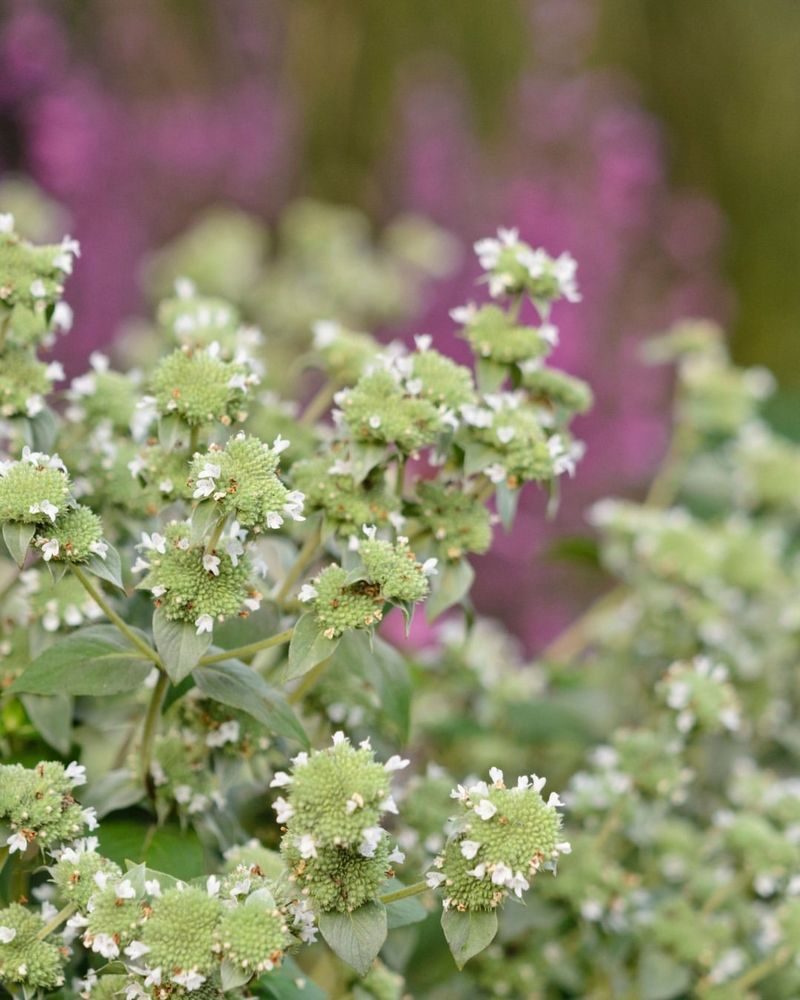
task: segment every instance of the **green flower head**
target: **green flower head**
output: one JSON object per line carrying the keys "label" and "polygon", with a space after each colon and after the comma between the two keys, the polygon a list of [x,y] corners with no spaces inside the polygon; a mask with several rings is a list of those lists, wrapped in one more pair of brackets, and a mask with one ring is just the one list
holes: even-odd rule
{"label": "green flower head", "polygon": [[259,973],[272,970],[280,965],[285,951],[293,941],[285,915],[274,903],[268,889],[260,889],[247,898],[244,903],[225,910],[216,930],[216,950],[222,957],[244,972]]}
{"label": "green flower head", "polygon": [[63,378],[63,371],[59,363],[45,364],[39,361],[31,349],[25,348],[9,348],[3,352],[0,368],[0,416],[7,417],[22,415],[33,417],[43,409],[45,396],[50,392],[54,380]]}
{"label": "green flower head", "polygon": [[476,396],[472,372],[469,368],[456,363],[449,358],[430,348],[431,338],[427,335],[420,335],[415,338],[418,350],[409,356],[410,370],[407,386],[422,398],[450,411],[455,411],[463,405],[475,402]]}
{"label": "green flower head", "polygon": [[313,347],[330,377],[336,383],[348,385],[357,381],[378,352],[379,346],[371,335],[348,330],[336,321],[321,320],[313,324]]}
{"label": "green flower head", "polygon": [[151,901],[151,911],[140,930],[139,939],[146,950],[145,959],[150,969],[161,968],[164,981],[170,978],[180,985],[188,973],[206,977],[217,967],[217,929],[223,914],[222,904],[214,892],[215,882],[210,879],[208,890],[192,887],[170,889]]}
{"label": "green flower head", "polygon": [[389,523],[391,515],[399,509],[399,500],[387,491],[381,474],[376,473],[374,479],[358,483],[352,475],[350,463],[339,459],[333,462],[326,455],[296,463],[291,468],[292,482],[304,496],[306,511],[323,510],[328,522],[344,535],[351,535],[365,523],[383,526]]}
{"label": "green flower head", "polygon": [[552,793],[546,802],[540,794],[546,780],[535,776],[521,776],[514,788],[505,787],[502,770],[491,768],[491,784],[482,781],[467,787],[459,786],[451,793],[459,807],[454,831],[427,878],[430,887],[443,889],[445,907],[465,911],[495,909],[513,892],[519,899],[530,886],[530,880],[544,866],[551,867],[560,855],[571,851],[570,845],[560,838],[561,817],[556,808],[562,804],[557,794]]}
{"label": "green flower head", "polygon": [[556,339],[556,330],[551,324],[544,324],[540,327],[521,326],[501,308],[490,304],[478,308],[473,305],[468,305],[452,311],[452,318],[463,324],[462,336],[467,340],[476,356],[504,365],[519,364],[540,359],[551,351]]}
{"label": "green flower head", "polygon": [[52,526],[42,526],[37,531],[35,545],[41,549],[45,561],[51,560],[74,563],[84,562],[93,554],[105,560],[108,546],[102,539],[102,527],[100,518],[87,507],[79,504],[58,515]]}
{"label": "green flower head", "polygon": [[368,538],[358,544],[359,554],[369,579],[377,584],[386,599],[403,603],[423,601],[429,592],[429,576],[436,572],[437,559],[430,559],[423,563],[419,563],[409,545],[408,539],[401,535],[395,543],[376,538],[376,527],[368,526],[363,529]]}
{"label": "green flower head", "polygon": [[204,349],[192,350],[188,348],[178,349],[161,361],[153,374],[151,385],[157,411],[162,415],[177,415],[191,427],[220,422],[225,425],[245,419],[247,398],[251,387],[258,383],[258,377],[245,362],[223,360],[220,356],[219,345],[215,343]]}
{"label": "green flower head", "polygon": [[108,358],[99,352],[93,352],[90,356],[91,371],[73,379],[67,396],[71,403],[66,416],[75,421],[87,421],[93,425],[108,420],[114,430],[124,434],[129,432],[136,415],[137,405],[140,394],[137,379],[133,376],[110,370]]}
{"label": "green flower head", "polygon": [[482,239],[475,244],[475,250],[482,268],[486,271],[490,294],[496,298],[527,294],[541,309],[562,298],[570,302],[581,301],[576,282],[577,264],[570,254],[563,253],[554,259],[542,249],[534,249],[528,244],[520,240],[517,229],[500,229],[496,238]]}
{"label": "green flower head", "polygon": [[134,566],[135,571],[148,570],[137,589],[149,590],[169,620],[195,624],[199,632],[212,630],[214,620],[256,609],[260,602],[260,596],[250,583],[250,565],[234,547],[230,553],[224,548],[208,553],[203,544],[191,542],[191,526],[184,522],[171,522],[166,528],[164,535],[158,533],[144,534],[138,547],[143,554]]}
{"label": "green flower head", "polygon": [[54,944],[38,939],[38,935],[45,925],[41,918],[18,903],[13,903],[0,911],[0,981],[9,984],[18,984],[33,990],[53,990],[64,983],[64,959],[59,948]]}
{"label": "green flower head", "polygon": [[57,854],[58,861],[50,870],[60,898],[65,902],[73,903],[81,910],[85,910],[90,898],[98,891],[98,887],[104,882],[118,882],[122,880],[122,871],[116,864],[96,852],[97,838],[86,838],[60,850]]}
{"label": "green flower head", "polygon": [[192,283],[181,278],[176,284],[176,296],[161,302],[158,309],[158,323],[172,334],[182,345],[208,347],[211,343],[218,342],[224,346],[233,346],[240,325],[241,317],[236,307],[222,299],[198,296]]}
{"label": "green flower head", "polygon": [[327,638],[336,638],[349,629],[369,628],[381,621],[385,600],[377,584],[362,580],[350,583],[350,575],[343,567],[333,564],[323,569],[311,584],[305,584],[300,590],[300,600],[309,603],[315,614],[318,625]]}
{"label": "green flower head", "polygon": [[0,522],[11,521],[37,525],[53,525],[58,514],[68,506],[70,485],[66,468],[59,456],[33,452],[25,445],[21,461],[0,461]]}
{"label": "green flower head", "polygon": [[73,840],[98,825],[93,808],[82,809],[72,796],[74,786],[85,784],[85,769],[76,763],[65,766],[58,762],[41,762],[29,769],[17,764],[4,766],[0,764],[0,820],[9,826],[12,832],[5,841],[11,852],[19,851],[22,855],[32,843],[51,850],[62,842]]}
{"label": "green flower head", "polygon": [[444,485],[434,482],[420,482],[416,488],[419,500],[418,517],[421,527],[436,539],[439,550],[445,558],[456,561],[468,552],[483,553],[488,549],[492,539],[491,516],[485,505],[456,485]]}
{"label": "green flower head", "polygon": [[278,437],[271,447],[258,439],[241,432],[228,441],[224,448],[213,448],[205,454],[196,454],[191,464],[190,485],[194,487],[193,499],[214,503],[222,515],[232,515],[242,528],[259,532],[265,528],[276,529],[281,527],[286,517],[299,521],[304,520],[302,513],[304,497],[300,491],[290,491],[277,475],[281,454],[290,444]]}
{"label": "green flower head", "polygon": [[392,873],[389,847],[385,839],[379,842],[370,856],[341,847],[319,848],[315,854],[309,856],[305,844],[284,838],[282,849],[293,882],[297,884],[316,912],[350,912],[377,897],[381,886]]}
{"label": "green flower head", "polygon": [[584,381],[557,369],[534,363],[529,365],[522,364],[522,384],[530,393],[534,400],[564,411],[569,415],[586,412],[592,407],[593,396],[590,386]]}

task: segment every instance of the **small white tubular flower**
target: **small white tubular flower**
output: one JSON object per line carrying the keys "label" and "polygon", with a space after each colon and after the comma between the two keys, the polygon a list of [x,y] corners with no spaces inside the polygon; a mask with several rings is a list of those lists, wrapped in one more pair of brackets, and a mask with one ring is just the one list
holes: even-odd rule
{"label": "small white tubular flower", "polygon": [[115,886],[115,892],[118,899],[133,899],[136,895],[136,891],[129,879],[125,879]]}
{"label": "small white tubular flower", "polygon": [[358,848],[359,853],[363,856],[369,858],[374,857],[376,849],[384,835],[385,831],[380,827],[368,827],[362,830],[362,841]]}
{"label": "small white tubular flower", "polygon": [[293,780],[291,775],[283,771],[277,771],[274,775],[269,787],[285,787],[291,784]]}
{"label": "small white tubular flower", "polygon": [[483,799],[474,806],[475,813],[483,820],[488,821],[493,817],[497,811],[497,807],[487,799]]}
{"label": "small white tubular flower", "polygon": [[514,875],[512,878],[507,880],[506,884],[509,889],[514,892],[517,897],[521,899],[523,891],[527,891],[530,887],[529,881],[525,878],[523,873],[518,871]]}
{"label": "small white tubular flower", "polygon": [[476,841],[466,839],[461,841],[460,846],[461,853],[464,858],[471,860],[476,856],[481,844]]}
{"label": "small white tubular flower", "polygon": [[118,957],[120,953],[119,947],[112,936],[104,933],[93,935],[90,945],[92,951],[99,954],[107,959],[113,959]]}
{"label": "small white tubular flower", "polygon": [[315,587],[311,584],[306,583],[301,586],[298,597],[301,602],[306,603],[313,601],[318,597],[318,593]]}
{"label": "small white tubular flower", "polygon": [[186,970],[174,974],[171,978],[172,982],[182,986],[189,992],[199,989],[206,982],[206,977],[193,970]]}
{"label": "small white tubular flower", "polygon": [[318,857],[317,856],[316,842],[311,834],[304,834],[298,839],[297,846],[302,858],[307,859]]}
{"label": "small white tubular flower", "polygon": [[396,845],[392,852],[388,856],[388,861],[395,863],[400,864],[404,863],[405,859],[405,853]]}
{"label": "small white tubular flower", "polygon": [[208,478],[206,479],[199,479],[192,495],[194,499],[203,499],[213,494],[216,489],[216,482],[212,479]]}
{"label": "small white tubular flower", "polygon": [[202,614],[195,620],[196,634],[199,635],[205,633],[212,633],[214,621],[210,614]]}
{"label": "small white tubular flower", "polygon": [[496,767],[492,767],[488,770],[494,786],[494,787],[499,788],[505,787],[504,782],[504,774],[502,770]]}
{"label": "small white tubular flower", "polygon": [[212,897],[219,895],[221,884],[219,878],[212,874],[208,878],[206,882],[206,890],[208,895]]}
{"label": "small white tubular flower", "polygon": [[9,944],[16,938],[17,930],[6,926],[0,926],[0,943],[5,944]]}
{"label": "small white tubular flower", "polygon": [[294,815],[294,807],[284,798],[280,796],[275,801],[273,805],[278,823],[287,823]]}
{"label": "small white tubular flower", "polygon": [[60,547],[58,540],[54,539],[47,539],[41,546],[43,558],[45,562],[49,562],[51,559],[59,557]]}
{"label": "small white tubular flower", "polygon": [[429,888],[437,890],[445,880],[445,875],[439,872],[431,871],[426,874],[425,881]]}
{"label": "small white tubular flower", "polygon": [[209,553],[205,553],[202,558],[203,568],[209,573],[215,576],[219,576],[220,557]]}
{"label": "small white tubular flower", "polygon": [[124,949],[125,955],[133,961],[137,960],[150,952],[150,948],[140,941],[133,941]]}
{"label": "small white tubular flower", "polygon": [[401,770],[409,766],[410,760],[401,758],[400,755],[395,754],[395,755],[390,756],[384,764],[384,769],[389,773]]}
{"label": "small white tubular flower", "polygon": [[25,836],[20,833],[15,833],[8,837],[6,841],[10,854],[17,852],[23,853],[27,850],[28,842]]}
{"label": "small white tubular flower", "polygon": [[491,876],[491,883],[502,886],[507,885],[509,881],[513,878],[513,872],[510,867],[501,862],[494,865]]}

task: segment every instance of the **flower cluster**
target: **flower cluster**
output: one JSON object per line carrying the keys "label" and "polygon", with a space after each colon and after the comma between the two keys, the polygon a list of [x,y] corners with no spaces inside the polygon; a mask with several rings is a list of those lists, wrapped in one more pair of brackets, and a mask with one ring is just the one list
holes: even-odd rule
{"label": "flower cluster", "polygon": [[319,912],[349,912],[377,897],[380,886],[391,873],[390,864],[404,860],[397,847],[390,851],[387,832],[380,824],[384,814],[398,812],[391,794],[391,773],[409,764],[395,755],[382,765],[377,762],[368,740],[354,748],[342,732],[337,732],[329,749],[295,756],[291,773],[277,772],[270,785],[288,791],[276,799],[274,805],[278,820],[284,827],[281,848],[293,881]]}
{"label": "flower cluster", "polygon": [[74,839],[97,825],[95,811],[91,808],[82,808],[72,795],[73,788],[86,783],[85,768],[75,762],[66,767],[57,762],[41,762],[34,768],[26,768],[18,764],[0,765],[0,819],[12,830],[5,842],[9,852],[26,853],[30,847],[49,848],[62,841]]}
{"label": "flower cluster", "polygon": [[560,839],[561,815],[556,809],[563,804],[556,793],[551,793],[546,802],[541,795],[546,780],[535,775],[520,777],[514,787],[506,787],[502,770],[491,768],[491,784],[482,781],[466,786],[459,785],[451,794],[461,807],[454,821],[455,829],[427,877],[429,886],[443,890],[445,908],[467,911],[495,909],[512,893],[519,898],[530,888],[530,881],[543,866],[551,868],[560,855],[571,853],[570,843]]}

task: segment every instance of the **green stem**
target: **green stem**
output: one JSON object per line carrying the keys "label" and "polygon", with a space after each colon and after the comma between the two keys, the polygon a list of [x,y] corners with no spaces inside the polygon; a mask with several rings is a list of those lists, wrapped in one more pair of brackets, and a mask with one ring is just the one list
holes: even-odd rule
{"label": "green stem", "polygon": [[218,520],[210,537],[206,546],[206,554],[213,554],[218,546],[221,537],[227,520],[227,515]]}
{"label": "green stem", "polygon": [[158,653],[133,631],[113,609],[105,599],[100,590],[95,587],[81,568],[77,564],[71,563],[70,568],[89,595],[102,610],[106,616],[128,640],[135,647],[148,659],[160,667],[161,661]]}
{"label": "green stem", "polygon": [[3,870],[10,857],[10,848],[7,846],[0,848],[0,874]]}
{"label": "green stem", "polygon": [[196,452],[198,448],[200,425],[193,425],[190,432],[189,451],[189,457],[191,458]]}
{"label": "green stem", "polygon": [[321,541],[321,524],[318,524],[306,540],[299,552],[294,563],[287,573],[274,597],[276,602],[281,606],[307,566],[315,557]]}
{"label": "green stem", "polygon": [[[742,995],[756,983],[782,966],[790,959],[792,952],[790,948],[784,947],[778,949],[760,962],[753,966],[738,977],[725,984],[731,995]],[[707,982],[701,984],[700,995],[707,993],[714,985]]]}
{"label": "green stem", "polygon": [[318,663],[302,677],[297,687],[287,695],[287,701],[291,704],[298,704],[312,688],[328,667],[332,657],[328,657]]}
{"label": "green stem", "polygon": [[402,501],[405,478],[406,456],[401,454],[397,458],[396,469],[395,494],[400,501]]}
{"label": "green stem", "polygon": [[430,888],[425,881],[420,881],[402,889],[378,897],[381,903],[386,904],[423,893]]}
{"label": "green stem", "polygon": [[270,637],[242,646],[205,656],[201,659],[199,665],[208,665],[234,658],[239,659],[256,654],[261,651],[290,641],[294,631],[294,626]]}
{"label": "green stem", "polygon": [[169,677],[165,672],[161,671],[152,692],[144,723],[141,748],[141,776],[151,798],[153,797],[154,790],[150,773],[150,766],[161,707],[169,684]]}
{"label": "green stem", "polygon": [[77,910],[77,905],[73,902],[66,904],[37,934],[37,940],[43,940],[63,923]]}
{"label": "green stem", "polygon": [[329,407],[337,390],[337,386],[332,382],[327,382],[322,385],[309,402],[299,420],[301,424],[308,426],[312,425],[325,414]]}
{"label": "green stem", "polygon": [[628,592],[626,587],[619,585],[594,602],[586,611],[555,638],[539,655],[540,659],[553,663],[565,663],[571,660],[586,648],[591,641],[592,631],[597,622],[603,618],[607,612],[615,608],[624,600]]}

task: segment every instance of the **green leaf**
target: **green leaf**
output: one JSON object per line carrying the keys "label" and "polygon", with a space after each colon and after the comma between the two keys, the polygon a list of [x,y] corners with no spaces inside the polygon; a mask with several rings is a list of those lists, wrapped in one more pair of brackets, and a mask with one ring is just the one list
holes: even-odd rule
{"label": "green leaf", "polygon": [[81,567],[98,578],[108,582],[120,590],[124,590],[124,585],[122,579],[120,558],[116,549],[111,545],[107,543],[107,550],[105,560],[93,552]]}
{"label": "green leaf", "polygon": [[4,542],[12,558],[19,567],[23,567],[31,539],[35,533],[36,525],[10,521],[4,523],[2,530]]}
{"label": "green leaf", "polygon": [[478,358],[476,362],[476,379],[478,387],[482,393],[494,393],[501,387],[507,376],[507,369],[504,365],[482,358]]}
{"label": "green leaf", "polygon": [[362,482],[377,465],[384,461],[387,455],[387,445],[378,444],[352,443],[350,451],[350,458],[353,478],[356,483]]}
{"label": "green leaf", "polygon": [[238,988],[248,982],[253,977],[253,971],[242,970],[227,959],[223,959],[220,968],[221,987],[223,992],[227,992]]}
{"label": "green leaf", "polygon": [[320,630],[314,612],[306,612],[298,619],[289,647],[288,664],[283,675],[284,683],[295,679],[306,673],[319,663],[332,655],[339,644],[339,639],[327,639]]}
{"label": "green leaf", "polygon": [[320,932],[327,943],[336,954],[362,976],[366,975],[379,952],[387,936],[387,921],[386,908],[378,902],[370,902],[349,913],[322,913],[319,918]]}
{"label": "green leaf", "polygon": [[307,974],[298,966],[294,959],[287,955],[279,968],[264,974],[258,981],[258,994],[272,1000],[328,1000],[329,994],[308,978]]}
{"label": "green leaf", "polygon": [[486,948],[493,940],[499,928],[496,911],[477,911],[461,912],[452,909],[443,911],[441,921],[442,928],[451,952],[458,968],[462,969],[468,960]]}
{"label": "green leaf", "polygon": [[153,667],[152,662],[140,656],[112,625],[93,625],[77,631],[45,649],[10,688],[14,693],[92,695],[102,697],[135,690],[140,687]]}
{"label": "green leaf", "polygon": [[197,665],[202,656],[206,653],[211,641],[211,634],[206,632],[198,635],[195,626],[185,622],[167,620],[162,609],[157,609],[153,616],[153,631],[156,648],[161,657],[165,670],[173,684],[179,684]]}
{"label": "green leaf", "polygon": [[240,661],[230,660],[218,663],[197,667],[192,675],[198,687],[207,696],[222,703],[246,712],[266,726],[270,731],[299,742],[304,746],[308,746],[308,739],[299,721],[281,693],[267,684],[260,676]]}
{"label": "green leaf", "polygon": [[23,694],[21,700],[28,715],[40,734],[48,744],[64,755],[68,754],[72,743],[73,699],[69,694],[61,694],[48,695]]}
{"label": "green leaf", "polygon": [[476,443],[467,443],[464,447],[464,475],[471,476],[481,473],[488,467],[500,461],[503,457],[497,450],[489,446]]}
{"label": "green leaf", "polygon": [[193,512],[191,518],[191,540],[198,543],[205,535],[209,527],[219,515],[219,507],[211,500],[198,503]]}
{"label": "green leaf", "polygon": [[53,410],[45,406],[38,414],[31,418],[26,418],[24,422],[26,442],[32,450],[50,454],[55,443],[58,429],[56,416]]}
{"label": "green leaf", "polygon": [[183,829],[176,824],[159,827],[154,830],[136,819],[112,819],[104,820],[98,832],[101,852],[122,867],[127,867],[127,860],[133,858],[146,865],[147,869],[159,872],[168,872],[170,877],[187,881],[206,874],[206,860],[203,846],[197,834],[192,829]]}
{"label": "green leaf", "polygon": [[82,791],[81,800],[83,805],[95,807],[99,820],[112,812],[127,808],[141,801],[145,794],[142,784],[128,769],[115,769],[107,772],[97,779],[91,778],[86,788]]}
{"label": "green leaf", "polygon": [[461,601],[467,596],[474,580],[475,572],[468,560],[462,559],[456,562],[446,561],[440,564],[439,572],[431,578],[431,593],[425,604],[427,618],[430,623],[445,611]]}
{"label": "green leaf", "polygon": [[496,496],[497,510],[503,525],[506,531],[510,531],[513,526],[521,493],[520,489],[510,489],[505,480],[497,485],[496,492]]}
{"label": "green leaf", "polygon": [[188,447],[190,436],[190,428],[176,415],[167,415],[159,418],[157,429],[159,443],[162,448],[167,451]]}
{"label": "green leaf", "polygon": [[666,952],[653,948],[645,948],[641,954],[638,971],[639,987],[638,994],[642,1000],[669,1000],[673,998],[686,995],[690,982],[690,973],[688,969],[677,962]]}

